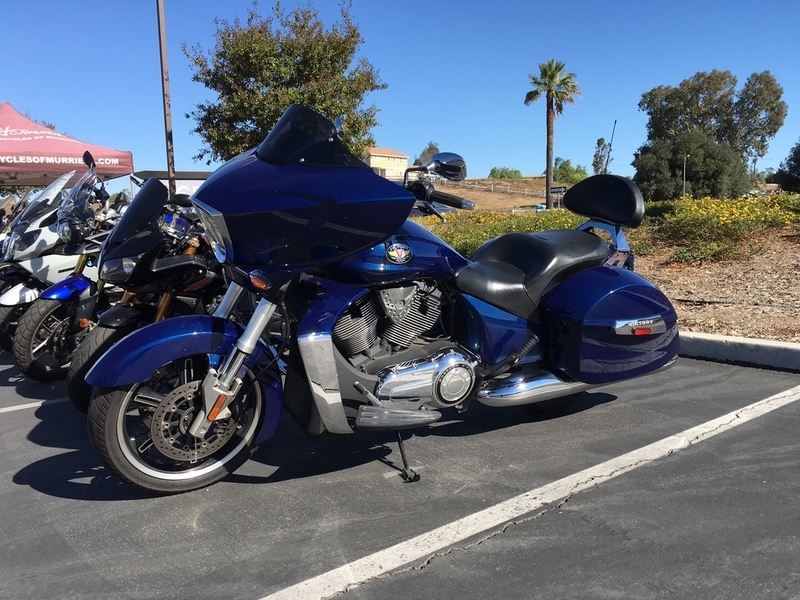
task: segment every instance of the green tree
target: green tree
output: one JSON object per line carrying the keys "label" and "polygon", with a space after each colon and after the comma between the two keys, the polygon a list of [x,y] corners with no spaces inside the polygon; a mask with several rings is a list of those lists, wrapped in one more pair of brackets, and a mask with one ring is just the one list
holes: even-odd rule
{"label": "green tree", "polygon": [[782,99],[783,90],[769,71],[752,74],[737,94],[737,78],[728,71],[713,70],[709,73],[701,71],[680,83],[677,87],[659,86],[643,94],[638,107],[648,114],[648,140],[671,139],[688,132],[699,132],[719,143],[727,143],[745,158],[755,159],[766,154],[768,142],[782,126],[787,113],[787,105]]}
{"label": "green tree", "polygon": [[780,185],[783,190],[796,192],[800,192],[800,139],[790,151],[789,155],[781,164],[778,170],[769,180]]}
{"label": "green tree", "polygon": [[419,156],[415,159],[413,165],[428,165],[434,155],[440,152],[439,145],[431,140]]}
{"label": "green tree", "polygon": [[739,93],[734,104],[734,130],[729,141],[731,145],[754,162],[766,155],[768,148],[768,142],[782,127],[788,111],[787,104],[782,100],[783,90],[769,71],[753,73],[748,79]]}
{"label": "green tree", "polygon": [[607,166],[614,160],[610,156],[611,146],[601,136],[597,141],[592,163],[593,173],[595,175],[605,173],[607,170]]}
{"label": "green tree", "polygon": [[554,169],[553,174],[554,180],[565,183],[576,184],[589,176],[586,170],[583,166],[577,165],[573,167],[570,160],[556,157],[554,161]]}
{"label": "green tree", "polygon": [[557,116],[563,113],[564,103],[568,102],[574,104],[576,96],[580,96],[580,90],[574,73],[567,73],[563,62],[551,59],[547,62],[539,64],[539,76],[529,75],[530,82],[533,88],[525,94],[524,105],[529,105],[535,102],[541,97],[545,96],[546,110],[546,207],[551,209],[553,205],[551,190],[553,182],[553,157],[554,135],[554,123]]}
{"label": "green tree", "polygon": [[488,178],[493,179],[521,179],[522,177],[521,171],[517,169],[513,169],[506,167],[493,167],[489,173]]}
{"label": "green tree", "polygon": [[719,144],[705,134],[698,132],[689,132],[678,135],[672,140],[662,139],[654,140],[643,146],[636,152],[633,164],[636,170],[633,180],[640,188],[645,198],[649,200],[666,200],[680,197],[683,193],[685,167],[686,194],[696,197],[710,196],[734,198],[743,195],[749,188],[746,164],[738,152],[726,143]]}
{"label": "green tree", "polygon": [[199,82],[218,95],[216,100],[196,105],[196,110],[186,116],[195,120],[197,125],[193,130],[205,143],[195,159],[225,160],[259,144],[286,108],[293,103],[304,104],[331,118],[340,117],[345,121],[345,141],[354,154],[361,156],[365,148],[375,144],[370,131],[377,123],[375,106],[363,107],[365,95],[386,88],[374,67],[364,58],[356,60],[356,53],[363,41],[359,29],[353,22],[344,3],[340,7],[341,21],[326,30],[315,9],[309,3],[286,13],[277,1],[270,16],[264,17],[258,14],[256,1],[248,11],[246,25],[237,18],[232,22],[216,19],[215,47],[208,55],[199,45],[190,48],[183,44],[183,51],[193,67],[193,81]]}

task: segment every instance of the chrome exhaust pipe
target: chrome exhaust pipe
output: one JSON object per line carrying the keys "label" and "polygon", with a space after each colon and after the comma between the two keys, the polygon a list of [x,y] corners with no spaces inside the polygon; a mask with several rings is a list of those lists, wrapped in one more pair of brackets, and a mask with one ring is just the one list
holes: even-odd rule
{"label": "chrome exhaust pipe", "polygon": [[568,382],[564,381],[552,373],[542,370],[534,370],[511,376],[491,381],[483,388],[477,392],[476,399],[483,404],[496,407],[516,406],[530,404],[553,399],[580,392],[599,386],[578,382]]}

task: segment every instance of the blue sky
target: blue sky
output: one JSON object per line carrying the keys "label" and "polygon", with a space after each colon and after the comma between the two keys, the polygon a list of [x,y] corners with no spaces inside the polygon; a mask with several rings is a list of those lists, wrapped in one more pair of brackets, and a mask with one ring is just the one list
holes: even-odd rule
{"label": "blue sky", "polygon": [[[373,0],[352,0],[350,12],[365,39],[360,51],[376,67],[388,88],[367,98],[379,108],[379,127],[373,131],[378,146],[396,149],[414,158],[433,140],[444,151],[459,152],[466,160],[470,177],[485,177],[494,166],[518,169],[526,175],[543,173],[545,161],[545,110],[543,100],[526,107],[522,101],[530,86],[528,74],[538,74],[538,64],[553,58],[564,61],[568,70],[575,73],[583,95],[556,120],[555,154],[589,169],[598,137],[609,140],[616,120],[610,172],[631,176],[633,154],[646,140],[646,115],[637,109],[641,94],[659,85],[675,86],[698,71],[730,70],[742,85],[750,74],[768,69],[783,87],[789,115],[758,168],[777,168],[800,138],[800,10],[794,0],[766,0],[756,3],[739,0],[675,0],[668,2],[629,0],[540,2],[536,0],[462,0],[452,3],[409,2],[405,11],[396,10],[402,3]],[[1,99],[32,118],[52,122],[58,130],[84,141],[132,151],[136,170],[166,169],[156,0],[37,0],[2,3]],[[202,144],[186,114],[215,96],[191,79],[191,70],[180,44],[213,50],[215,19],[245,18],[251,0],[164,0],[176,164],[178,170],[212,170],[215,166],[192,160]],[[312,0],[326,26],[338,19],[338,3],[332,0]],[[262,0],[258,6],[263,15],[270,13],[273,2]],[[283,0],[289,10],[298,2]]]}

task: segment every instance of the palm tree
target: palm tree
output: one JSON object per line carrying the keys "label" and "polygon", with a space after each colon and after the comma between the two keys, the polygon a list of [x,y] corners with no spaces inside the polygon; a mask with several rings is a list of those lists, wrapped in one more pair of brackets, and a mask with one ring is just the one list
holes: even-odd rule
{"label": "palm tree", "polygon": [[546,101],[546,203],[547,208],[552,208],[552,196],[550,190],[553,183],[553,158],[554,124],[556,116],[562,114],[565,102],[575,103],[575,97],[580,95],[580,90],[574,73],[565,73],[565,66],[563,62],[552,59],[547,62],[539,64],[540,73],[538,77],[529,75],[533,89],[527,92],[523,104],[528,105],[536,101],[544,94]]}

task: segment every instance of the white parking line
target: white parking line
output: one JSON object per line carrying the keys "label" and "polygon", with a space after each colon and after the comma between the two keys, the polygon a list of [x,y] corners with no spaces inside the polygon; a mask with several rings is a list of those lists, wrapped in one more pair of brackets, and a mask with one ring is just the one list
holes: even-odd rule
{"label": "white parking line", "polygon": [[11,407],[0,408],[0,413],[5,413],[28,409],[37,408],[43,405],[64,402],[68,400],[68,398],[64,398],[54,399],[30,403],[22,405],[11,406]]}
{"label": "white parking line", "polygon": [[542,487],[529,491],[503,502],[317,576],[267,596],[261,600],[292,600],[325,598],[353,587],[415,561],[419,561],[459,542],[510,523],[548,504],[560,501],[578,492],[585,490],[717,435],[800,399],[800,385],[718,418],[625,454]]}

